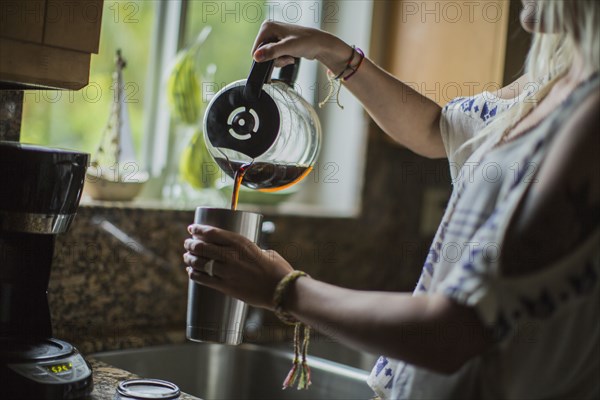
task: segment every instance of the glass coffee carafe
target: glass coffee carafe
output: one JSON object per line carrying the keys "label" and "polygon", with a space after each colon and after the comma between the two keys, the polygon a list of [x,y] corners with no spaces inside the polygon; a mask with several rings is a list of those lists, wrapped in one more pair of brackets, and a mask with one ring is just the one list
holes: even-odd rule
{"label": "glass coffee carafe", "polygon": [[271,80],[274,62],[270,61],[262,63],[253,62],[248,78],[231,83],[216,94],[209,104],[204,119],[204,132],[207,146],[211,155],[222,170],[233,179],[244,170],[242,185],[262,191],[278,191],[289,187],[300,181],[310,173],[317,158],[321,143],[321,127],[315,109],[293,88],[300,62],[297,58],[295,63],[282,68],[278,79]]}

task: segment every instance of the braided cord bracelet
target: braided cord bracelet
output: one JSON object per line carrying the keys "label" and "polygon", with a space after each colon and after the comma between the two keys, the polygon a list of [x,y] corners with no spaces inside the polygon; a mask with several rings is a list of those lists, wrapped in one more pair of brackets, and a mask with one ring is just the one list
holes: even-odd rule
{"label": "braided cord bracelet", "polygon": [[[345,68],[336,76],[331,70],[327,70],[327,74],[329,85],[329,91],[325,99],[318,104],[319,108],[321,108],[335,95],[336,103],[340,109],[344,109],[343,105],[340,104],[339,99],[339,95],[341,90],[342,82],[347,82],[358,70],[362,64],[365,58],[364,52],[359,48],[353,45],[352,48],[352,53],[346,64]],[[360,59],[353,68],[352,63],[356,54],[360,55]],[[344,76],[344,75],[348,70],[352,71],[348,75]]]}
{"label": "braided cord bracelet", "polygon": [[[302,271],[292,271],[285,276],[277,285],[273,297],[274,311],[276,316],[285,324],[294,326],[294,358],[292,367],[284,381],[282,389],[285,389],[294,385],[298,380],[297,389],[307,389],[311,383],[311,372],[307,362],[307,354],[310,337],[310,327],[300,322],[282,308],[283,298],[291,284],[301,277],[309,275]],[[301,330],[303,338],[301,340]]]}

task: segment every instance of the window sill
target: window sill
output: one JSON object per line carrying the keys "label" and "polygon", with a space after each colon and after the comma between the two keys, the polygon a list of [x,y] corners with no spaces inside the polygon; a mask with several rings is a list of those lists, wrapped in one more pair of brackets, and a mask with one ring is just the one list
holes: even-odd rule
{"label": "window sill", "polygon": [[[239,210],[255,212],[270,216],[295,216],[319,218],[346,219],[357,218],[361,212],[357,209],[350,213],[337,211],[322,205],[318,205],[304,204],[292,202],[285,202],[277,205],[260,205],[256,204],[240,203],[238,208]],[[80,206],[86,208],[123,209],[153,210],[188,211],[193,212],[197,206],[220,207],[225,208],[224,204],[209,203],[194,201],[185,202],[160,199],[153,199],[141,198],[130,201],[106,201],[94,200],[89,197],[85,196],[81,199]]]}

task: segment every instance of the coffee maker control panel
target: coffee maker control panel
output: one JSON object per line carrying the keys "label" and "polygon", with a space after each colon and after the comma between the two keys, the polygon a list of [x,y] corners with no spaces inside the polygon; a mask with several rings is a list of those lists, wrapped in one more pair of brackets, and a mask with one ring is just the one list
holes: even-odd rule
{"label": "coffee maker control panel", "polygon": [[36,382],[43,384],[51,384],[77,382],[87,378],[93,373],[84,359],[80,354],[76,353],[62,359],[45,361],[33,361],[35,362],[9,364],[8,367],[20,375]]}

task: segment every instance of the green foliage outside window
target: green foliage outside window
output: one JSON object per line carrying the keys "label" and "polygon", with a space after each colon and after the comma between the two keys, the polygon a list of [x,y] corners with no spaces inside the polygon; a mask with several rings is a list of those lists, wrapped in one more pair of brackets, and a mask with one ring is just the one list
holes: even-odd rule
{"label": "green foliage outside window", "polygon": [[200,64],[201,69],[205,70],[209,63],[214,63],[217,67],[213,82],[205,82],[203,86],[204,99],[233,81],[246,78],[249,72],[252,61],[251,52],[254,39],[267,12],[262,2],[227,1],[223,2],[193,0],[189,2],[188,17],[185,35],[185,44],[192,44],[204,26],[210,26],[212,30],[210,35],[200,51],[201,59],[206,60]]}

